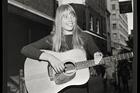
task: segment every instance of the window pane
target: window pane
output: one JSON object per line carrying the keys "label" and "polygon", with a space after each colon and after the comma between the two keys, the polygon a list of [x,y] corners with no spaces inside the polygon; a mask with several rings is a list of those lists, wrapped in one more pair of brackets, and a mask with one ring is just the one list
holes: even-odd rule
{"label": "window pane", "polygon": [[115,10],[115,4],[112,4],[112,10]]}
{"label": "window pane", "polygon": [[114,22],[113,27],[114,30],[115,28],[116,30],[117,26]]}

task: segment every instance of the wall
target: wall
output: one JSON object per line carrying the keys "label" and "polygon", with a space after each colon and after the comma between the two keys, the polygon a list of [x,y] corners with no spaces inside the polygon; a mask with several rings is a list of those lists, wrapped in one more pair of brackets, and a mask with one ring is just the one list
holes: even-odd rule
{"label": "wall", "polygon": [[[107,26],[111,26],[109,24],[111,23],[106,24],[108,19],[109,22],[109,20],[108,16],[109,16],[106,10],[107,10],[107,4],[106,0],[87,0],[86,4],[87,4],[88,7],[86,24],[87,30],[91,31],[93,33],[98,35],[99,36],[104,38],[105,39],[107,40],[104,40],[97,37],[93,37],[95,40],[97,44],[101,51],[103,51],[106,55],[106,53],[111,51],[109,50],[111,49],[107,48],[111,46],[107,45],[109,43],[107,43],[109,38],[107,38],[107,33],[108,35],[107,30]],[[91,24],[91,18],[92,16],[93,30],[90,30]],[[98,26],[99,23],[99,28]],[[100,40],[100,44],[99,42]]]}
{"label": "wall", "polygon": [[10,12],[8,14],[8,26],[7,24],[8,30],[6,32],[6,37],[5,44],[6,50],[7,50],[5,54],[6,54],[7,62],[8,75],[15,75],[19,73],[20,72],[18,72],[20,68],[23,68],[24,64],[25,57],[22,55],[21,55],[20,51],[23,46],[27,44],[37,40],[41,38],[50,33],[51,29],[51,27],[40,23],[29,19],[19,15],[14,14]]}
{"label": "wall", "polygon": [[54,17],[55,7],[55,0],[14,0],[17,1],[32,8],[44,13],[51,17]]}

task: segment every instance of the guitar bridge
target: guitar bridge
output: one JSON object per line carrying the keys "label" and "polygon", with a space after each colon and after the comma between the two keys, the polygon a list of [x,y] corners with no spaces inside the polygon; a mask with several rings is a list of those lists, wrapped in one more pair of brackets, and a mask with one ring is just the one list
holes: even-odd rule
{"label": "guitar bridge", "polygon": [[71,75],[70,76],[66,75],[64,74],[66,73],[63,73],[59,74],[55,74],[55,83],[58,85],[65,83],[71,80],[75,77],[76,73],[74,73]]}

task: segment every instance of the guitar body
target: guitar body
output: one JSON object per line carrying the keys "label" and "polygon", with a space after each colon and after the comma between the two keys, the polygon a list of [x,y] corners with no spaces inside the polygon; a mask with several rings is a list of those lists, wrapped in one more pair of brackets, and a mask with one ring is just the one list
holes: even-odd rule
{"label": "guitar body", "polygon": [[[56,93],[65,88],[66,87],[73,85],[80,85],[84,84],[88,81],[90,76],[88,68],[81,69],[79,70],[75,70],[74,74],[65,74],[66,77],[72,76],[73,78],[67,82],[60,84],[56,84],[55,80],[50,80],[48,68],[48,62],[39,62],[38,60],[34,60],[29,58],[27,58],[24,65],[24,74],[26,87],[29,93]],[[55,52],[46,50],[45,52],[50,53],[59,59],[64,63],[69,61],[74,63],[82,61],[86,61],[86,56],[85,52],[79,49],[75,49],[64,52]]]}

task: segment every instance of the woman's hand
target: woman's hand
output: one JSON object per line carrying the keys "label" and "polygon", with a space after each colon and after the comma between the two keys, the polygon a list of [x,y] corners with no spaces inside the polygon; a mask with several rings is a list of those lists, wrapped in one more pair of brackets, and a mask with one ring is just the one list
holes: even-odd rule
{"label": "woman's hand", "polygon": [[65,67],[63,62],[58,59],[59,58],[54,57],[53,58],[49,60],[49,62],[57,74],[58,73],[63,72]]}
{"label": "woman's hand", "polygon": [[94,60],[95,64],[99,64],[102,58],[103,58],[103,54],[101,52],[97,52],[95,53],[94,54]]}
{"label": "woman's hand", "polygon": [[44,61],[48,61],[56,73],[58,73],[63,72],[65,67],[64,64],[64,63],[54,56],[48,53],[43,52],[40,56],[39,59]]}

